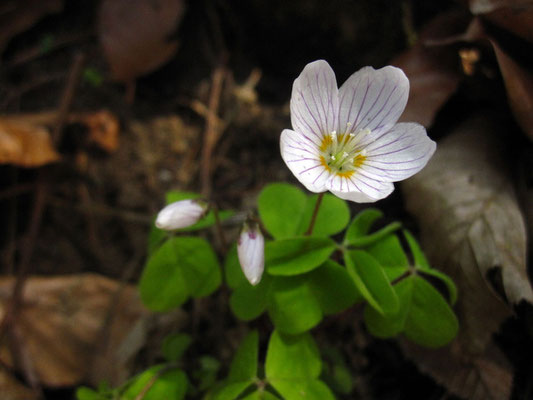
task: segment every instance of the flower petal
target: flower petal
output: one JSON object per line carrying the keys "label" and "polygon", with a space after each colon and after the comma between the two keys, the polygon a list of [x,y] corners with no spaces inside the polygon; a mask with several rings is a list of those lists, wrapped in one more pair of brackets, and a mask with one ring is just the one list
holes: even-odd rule
{"label": "flower petal", "polygon": [[324,184],[329,176],[329,172],[325,168],[321,161],[318,147],[305,135],[295,131],[286,129],[281,133],[280,142],[280,148],[282,157],[288,167],[300,182],[309,190],[316,193],[326,191]]}
{"label": "flower petal", "polygon": [[330,179],[326,182],[327,189],[340,198],[360,203],[373,202],[387,197],[394,189],[393,183],[375,180],[367,176],[361,171],[357,171],[352,176],[348,177],[340,175],[332,175]]}
{"label": "flower petal", "polygon": [[307,64],[302,72],[294,82],[292,92],[290,104],[291,114],[291,121],[293,129],[299,132],[304,133],[312,137],[316,144],[320,145],[323,136],[337,129],[338,111],[338,91],[337,84],[334,72],[326,61],[319,60],[314,62]]}
{"label": "flower petal", "polygon": [[260,282],[264,269],[264,238],[259,228],[257,226],[245,224],[244,228],[239,237],[238,244],[238,257],[243,273],[251,285],[256,285]]}
{"label": "flower petal", "polygon": [[429,138],[424,127],[415,123],[398,123],[391,129],[379,137],[365,148],[366,152],[366,158],[365,162],[362,166],[362,170],[366,171],[370,174],[374,173],[379,176],[385,181],[392,182],[406,179],[418,172],[425,166],[433,154],[436,148],[436,143]]}
{"label": "flower petal", "polygon": [[409,81],[401,69],[389,66],[376,70],[371,67],[364,67],[349,77],[339,90],[339,132],[357,132],[363,129],[368,129],[372,131],[390,127],[396,122],[402,113],[407,102],[409,90]]}

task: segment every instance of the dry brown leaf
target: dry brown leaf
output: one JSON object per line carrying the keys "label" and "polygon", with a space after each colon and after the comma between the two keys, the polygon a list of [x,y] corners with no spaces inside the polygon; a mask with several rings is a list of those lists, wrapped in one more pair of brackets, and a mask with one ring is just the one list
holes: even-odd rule
{"label": "dry brown leaf", "polygon": [[0,392],[2,395],[2,400],[37,400],[37,394],[28,388],[19,383],[15,378],[4,369],[0,369]]}
{"label": "dry brown leaf", "polygon": [[86,125],[89,130],[89,134],[88,141],[97,145],[102,149],[110,153],[116,151],[119,145],[119,122],[115,115],[106,110],[84,114],[79,116],[79,121]]}
{"label": "dry brown leaf", "polygon": [[510,307],[499,294],[500,290],[512,305],[524,300],[533,303],[533,291],[526,272],[526,231],[523,217],[519,208],[511,181],[504,167],[501,156],[503,149],[495,140],[500,129],[492,120],[474,118],[461,126],[441,143],[432,159],[423,171],[403,183],[408,210],[418,218],[422,231],[422,239],[432,263],[453,277],[459,288],[460,298],[457,308],[461,326],[460,334],[468,354],[482,353],[492,334],[512,311]]}
{"label": "dry brown leaf", "polygon": [[8,118],[0,117],[0,164],[13,164],[24,167],[38,167],[59,160],[59,155],[54,148],[49,133],[45,128],[25,122],[23,118]]}
{"label": "dry brown leaf", "polygon": [[101,5],[98,26],[98,34],[115,80],[127,83],[133,81],[138,77],[155,69],[170,59],[177,49],[178,44],[176,40],[171,39],[184,12],[184,5],[182,0],[104,0]]}
{"label": "dry brown leaf", "polygon": [[533,141],[533,74],[519,65],[519,64],[505,53],[495,40],[491,40],[500,68],[505,85],[510,106],[513,113],[517,121],[529,138]]}
{"label": "dry brown leaf", "polygon": [[[49,277],[31,277],[26,283],[24,301],[17,315],[15,322],[22,341],[40,381],[47,386],[72,386],[98,375],[93,369],[103,368],[99,354],[107,353],[106,378],[110,382],[119,382],[129,375],[130,371],[126,367],[127,355],[120,346],[138,329],[142,329],[143,320],[149,315],[140,302],[136,288],[130,285],[122,286],[120,282],[92,274]],[[0,283],[0,318],[3,313],[6,301],[10,297],[14,278],[1,278]],[[13,365],[13,361],[6,347],[1,347],[0,357],[5,364]]]}
{"label": "dry brown leaf", "polygon": [[483,354],[475,356],[466,356],[460,343],[457,339],[444,348],[436,349],[427,349],[406,341],[401,342],[404,353],[409,357],[414,360],[421,371],[431,376],[440,384],[444,386],[453,394],[469,400],[510,400],[513,377],[512,369],[499,350],[492,345],[487,348]]}
{"label": "dry brown leaf", "polygon": [[48,14],[56,13],[61,11],[63,7],[63,0],[48,0],[44,1],[40,0],[4,0],[2,4],[2,9],[0,12],[0,52],[1,54],[10,39],[32,27],[35,23]]}
{"label": "dry brown leaf", "polygon": [[533,2],[530,0],[469,0],[470,11],[475,15],[482,15],[484,19],[509,31],[533,43]]}
{"label": "dry brown leaf", "polygon": [[410,81],[410,93],[408,102],[400,121],[415,121],[425,126],[431,126],[435,116],[440,109],[455,92],[462,77],[458,53],[454,46],[446,45],[450,37],[454,37],[464,32],[468,21],[463,13],[452,12],[441,16],[433,20],[421,33],[421,37],[415,46],[392,61],[392,64],[403,69]]}

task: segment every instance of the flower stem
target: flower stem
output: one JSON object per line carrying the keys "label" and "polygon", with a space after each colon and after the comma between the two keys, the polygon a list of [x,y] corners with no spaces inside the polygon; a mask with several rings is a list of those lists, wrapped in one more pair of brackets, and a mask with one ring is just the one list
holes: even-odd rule
{"label": "flower stem", "polygon": [[319,209],[325,192],[321,192],[323,193],[319,193],[312,216],[309,226],[307,230],[304,235],[307,236],[311,235],[312,232],[314,227]]}
{"label": "flower stem", "polygon": [[225,250],[223,251],[225,251],[227,247],[227,243],[225,237],[222,227],[217,205],[213,203],[212,208],[214,214],[215,220],[215,222],[216,232],[220,242],[221,247]]}

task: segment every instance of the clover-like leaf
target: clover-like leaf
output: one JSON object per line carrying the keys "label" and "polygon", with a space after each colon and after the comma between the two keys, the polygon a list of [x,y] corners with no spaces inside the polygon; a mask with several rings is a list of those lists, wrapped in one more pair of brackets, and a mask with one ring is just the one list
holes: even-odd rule
{"label": "clover-like leaf", "polygon": [[335,242],[329,238],[315,237],[299,237],[268,242],[265,246],[265,263],[268,273],[272,275],[280,275],[285,276],[302,274],[316,268],[326,261],[335,250],[336,246]]}
{"label": "clover-like leaf", "polygon": [[388,278],[383,268],[376,259],[366,252],[361,250],[344,251],[344,257],[347,269],[361,295],[362,295],[369,304],[382,314],[395,314],[399,309],[399,304],[397,296],[389,282]]}
{"label": "clover-like leaf", "polygon": [[141,297],[146,306],[155,311],[165,311],[178,306],[187,300],[189,296],[202,297],[211,294],[219,285],[221,281],[221,273],[217,258],[209,243],[204,239],[196,237],[176,237],[166,242],[151,255],[143,272],[139,285]]}
{"label": "clover-like leaf", "polygon": [[121,396],[121,399],[128,400],[133,400],[137,399],[140,392],[145,389],[149,382],[156,379],[143,397],[144,400],[157,400],[164,399],[180,400],[184,398],[187,390],[188,382],[187,378],[184,372],[176,368],[161,373],[161,370],[166,367],[163,365],[158,365],[148,369],[139,375]]}
{"label": "clover-like leaf", "polygon": [[292,185],[285,183],[273,183],[266,186],[261,192],[258,198],[258,207],[259,215],[265,227],[272,236],[277,239],[289,238],[296,235],[302,217],[304,213],[307,201],[307,196],[299,189]]}

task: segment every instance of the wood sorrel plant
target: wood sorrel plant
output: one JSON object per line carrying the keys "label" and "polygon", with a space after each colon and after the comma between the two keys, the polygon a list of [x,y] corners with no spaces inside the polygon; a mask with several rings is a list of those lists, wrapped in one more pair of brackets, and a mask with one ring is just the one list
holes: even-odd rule
{"label": "wood sorrel plant", "polygon": [[[189,388],[189,392],[207,391],[208,399],[334,399],[333,391],[322,380],[322,363],[319,350],[309,331],[320,323],[324,316],[337,314],[357,304],[364,305],[364,320],[369,332],[380,338],[403,336],[423,346],[442,347],[455,337],[459,325],[451,307],[456,299],[456,288],[450,278],[430,266],[414,237],[397,222],[373,231],[374,223],[383,216],[379,209],[365,209],[351,219],[347,201],[372,202],[385,197],[393,191],[393,182],[407,178],[422,169],[435,150],[435,143],[428,138],[423,127],[410,123],[396,123],[406,104],[409,83],[402,71],[391,66],[378,70],[365,68],[353,74],[339,90],[333,72],[325,60],[308,64],[294,83],[291,101],[291,117],[294,130],[283,130],[281,137],[281,153],[286,164],[307,189],[318,194],[308,195],[297,187],[284,183],[268,184],[257,197],[258,221],[248,219],[236,243],[226,253],[224,263],[225,284],[231,289],[229,306],[237,319],[250,321],[267,312],[275,328],[269,339],[264,368],[258,368],[259,333],[253,331],[242,341],[224,381]],[[155,311],[169,311],[184,304],[188,299],[209,296],[221,286],[223,276],[217,255],[206,239],[189,235],[193,231],[211,226],[233,215],[230,211],[213,212],[193,193],[171,192],[167,196],[168,205],[159,214],[156,225],[165,229],[178,229],[173,237],[154,226],[149,239],[149,257],[139,285],[141,296],[146,306]],[[182,335],[168,337],[162,350],[167,363],[149,369],[120,389],[97,393],[85,388],[78,394],[79,400],[109,398],[109,393],[135,399],[143,389],[145,399],[180,399],[186,396],[188,379],[176,363],[192,338]],[[441,283],[442,293],[426,279]]]}

